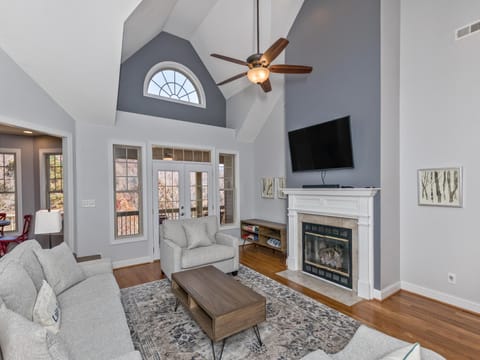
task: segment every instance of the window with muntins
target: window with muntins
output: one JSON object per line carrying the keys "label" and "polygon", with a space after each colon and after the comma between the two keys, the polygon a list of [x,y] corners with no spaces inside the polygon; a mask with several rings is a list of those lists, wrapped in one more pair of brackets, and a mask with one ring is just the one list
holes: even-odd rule
{"label": "window with muntins", "polygon": [[114,163],[115,217],[115,238],[118,239],[138,236],[142,234],[142,191],[141,186],[142,182],[141,175],[141,148],[139,147],[120,145],[113,145]]}
{"label": "window with muntins", "polygon": [[16,231],[18,227],[17,224],[18,217],[17,190],[17,162],[15,153],[5,152],[0,152],[0,212],[6,213],[6,219],[10,221],[10,225],[4,227],[4,231]]}
{"label": "window with muntins", "polygon": [[235,224],[235,154],[230,154],[220,153],[219,156],[218,175],[219,187],[219,208],[220,224],[223,225]]}
{"label": "window with muntins", "polygon": [[54,210],[59,210],[63,213],[64,205],[63,182],[63,155],[59,153],[50,153],[45,155],[46,157],[47,195],[46,202],[47,208]]}
{"label": "window with muntins", "polygon": [[145,80],[144,91],[145,96],[157,98],[164,100],[182,103],[190,105],[205,107],[205,96],[200,82],[196,76],[187,68],[179,63],[169,62],[163,62],[154,66],[148,73]]}

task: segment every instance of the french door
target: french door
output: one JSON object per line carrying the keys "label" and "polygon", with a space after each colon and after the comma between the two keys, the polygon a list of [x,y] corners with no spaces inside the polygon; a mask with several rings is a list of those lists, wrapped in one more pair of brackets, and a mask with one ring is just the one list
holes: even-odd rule
{"label": "french door", "polygon": [[[159,239],[159,226],[164,219],[174,219],[195,218],[207,216],[214,213],[212,165],[208,164],[192,164],[178,163],[167,161],[153,161],[153,203],[154,229],[155,239]],[[155,240],[154,251],[157,257],[159,253],[159,242]]]}

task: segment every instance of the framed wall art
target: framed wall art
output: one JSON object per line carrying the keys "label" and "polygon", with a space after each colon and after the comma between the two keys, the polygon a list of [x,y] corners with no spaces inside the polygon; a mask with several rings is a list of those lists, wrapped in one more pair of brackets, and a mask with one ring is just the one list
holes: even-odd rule
{"label": "framed wall art", "polygon": [[274,178],[272,177],[265,177],[261,179],[261,187],[262,185],[261,194],[262,198],[269,198],[273,199],[274,197]]}
{"label": "framed wall art", "polygon": [[418,184],[418,205],[436,206],[459,207],[463,207],[462,180],[462,167],[452,167],[450,168],[443,168],[421,169],[418,170],[417,178]]}
{"label": "framed wall art", "polygon": [[287,195],[284,192],[285,187],[286,189],[286,178],[284,177],[277,177],[276,180],[276,184],[277,198],[280,199],[287,199]]}

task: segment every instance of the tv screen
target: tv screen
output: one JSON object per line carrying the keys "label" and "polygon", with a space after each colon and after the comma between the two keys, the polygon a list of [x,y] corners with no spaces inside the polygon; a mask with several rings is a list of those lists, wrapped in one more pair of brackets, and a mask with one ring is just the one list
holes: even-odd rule
{"label": "tv screen", "polygon": [[353,159],[350,126],[350,116],[344,117],[301,129],[295,130],[288,133],[292,166],[292,171],[322,170],[338,168],[353,168]]}

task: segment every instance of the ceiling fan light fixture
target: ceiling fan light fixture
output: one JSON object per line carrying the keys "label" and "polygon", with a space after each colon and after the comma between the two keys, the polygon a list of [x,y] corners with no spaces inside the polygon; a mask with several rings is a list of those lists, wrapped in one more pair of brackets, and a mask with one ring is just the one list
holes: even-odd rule
{"label": "ceiling fan light fixture", "polygon": [[248,70],[247,76],[250,81],[256,84],[260,84],[267,80],[269,78],[269,74],[270,72],[268,68],[262,66],[258,66],[252,68]]}

